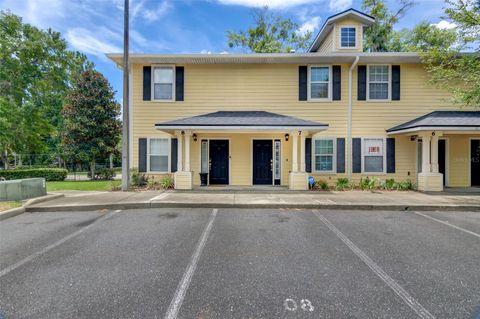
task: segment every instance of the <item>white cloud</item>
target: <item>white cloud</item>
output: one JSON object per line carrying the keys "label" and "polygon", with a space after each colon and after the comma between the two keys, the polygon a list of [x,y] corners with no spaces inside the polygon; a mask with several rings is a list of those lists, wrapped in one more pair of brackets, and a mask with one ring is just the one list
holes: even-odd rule
{"label": "white cloud", "polygon": [[147,39],[138,32],[135,30],[130,30],[129,34],[132,41],[142,47],[144,47],[148,45],[149,43]]}
{"label": "white cloud", "polygon": [[301,5],[310,4],[310,3],[319,2],[318,0],[217,0],[217,2],[226,5],[237,5],[251,7],[262,7],[266,5],[270,8],[275,9],[281,9],[293,7]]}
{"label": "white cloud", "polygon": [[169,12],[172,7],[170,3],[166,1],[162,1],[155,9],[148,9],[144,10],[143,15],[143,16],[148,22],[152,22],[156,21],[163,16]]}
{"label": "white cloud", "polygon": [[351,7],[352,7],[352,0],[330,0],[329,7],[331,12],[339,12],[347,9]]}
{"label": "white cloud", "polygon": [[445,20],[443,20],[435,24],[433,24],[433,25],[440,29],[453,29],[457,27],[456,24]]}
{"label": "white cloud", "polygon": [[299,29],[299,31],[297,31],[301,34],[304,34],[309,31],[312,32],[317,29],[319,28],[320,20],[321,22],[321,17],[317,16],[309,19],[304,22]]}
{"label": "white cloud", "polygon": [[98,32],[95,34],[88,30],[84,28],[74,28],[67,31],[66,36],[67,40],[71,46],[77,50],[103,58],[104,58],[105,53],[114,52],[122,52],[123,50],[118,46],[112,43],[108,40],[102,39]]}

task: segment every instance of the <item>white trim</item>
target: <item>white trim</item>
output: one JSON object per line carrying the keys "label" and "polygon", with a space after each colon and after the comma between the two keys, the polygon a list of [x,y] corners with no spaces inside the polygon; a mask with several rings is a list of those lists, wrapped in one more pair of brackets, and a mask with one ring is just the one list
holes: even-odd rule
{"label": "white trim", "polygon": [[[336,160],[337,156],[336,137],[325,137],[321,136],[323,137],[312,137],[312,141],[311,160],[311,165],[312,173],[319,174],[336,174]],[[333,142],[332,166],[332,170],[327,171],[317,170],[316,171],[316,166],[315,141],[317,141],[318,140],[332,140]]]}
{"label": "white trim", "polygon": [[133,73],[130,67],[129,70],[129,102],[128,106],[129,110],[129,124],[128,122],[129,128],[129,155],[128,153],[129,158],[130,170],[134,169],[133,160],[133,147],[134,135],[133,120],[134,116],[133,111]]}
{"label": "white trim", "polygon": [[417,127],[387,132],[387,135],[401,134],[406,133],[410,133],[422,131],[480,131],[480,127],[478,126],[454,127],[456,126],[447,127],[449,126],[441,126],[435,127],[423,126],[421,127]]}
{"label": "white trim", "polygon": [[314,126],[302,126],[298,127],[292,126],[218,126],[214,125],[202,126],[181,126],[177,125],[159,126],[155,125],[155,128],[161,130],[192,130],[203,131],[207,130],[216,131],[237,131],[241,130],[248,131],[257,131],[261,130],[268,131],[277,131],[280,133],[287,131],[295,130],[296,131],[301,130],[316,131],[314,130],[320,131],[328,129],[328,125],[320,126],[322,125]]}
{"label": "white trim", "polygon": [[[307,101],[314,102],[331,102],[332,100],[332,74],[332,66],[330,65],[310,65],[308,66],[307,79]],[[313,67],[324,68],[328,68],[329,75],[328,88],[328,97],[326,98],[312,98],[311,95],[311,68]],[[325,83],[325,81],[316,81],[313,83]]]}
{"label": "white trim", "polygon": [[280,138],[278,138],[273,140],[273,185],[276,186],[275,183],[275,167],[276,163],[275,154],[275,142],[278,141],[280,145],[279,150],[279,162],[278,160],[279,169],[280,177],[279,175],[280,183],[278,186],[281,186],[282,184],[283,175],[282,154],[282,149],[283,151],[282,143],[282,139]]}
{"label": "white trim", "polygon": [[472,166],[472,150],[471,141],[474,140],[480,140],[480,137],[469,137],[468,143],[469,155],[468,160],[469,158],[469,168],[468,170],[469,172],[468,176],[469,180],[469,184],[471,188],[472,186],[472,178],[471,180],[472,172],[471,170]]}
{"label": "white trim", "polygon": [[[151,174],[167,174],[171,173],[171,137],[167,136],[165,137],[148,137],[147,140],[147,166],[146,173]],[[168,170],[166,171],[151,171],[150,168],[150,141],[153,139],[164,139],[168,140]]]}
{"label": "white trim", "polygon": [[[386,139],[387,138],[383,137],[367,136],[369,137],[362,137],[361,140],[361,172],[362,174],[371,175],[383,175],[387,174],[386,171]],[[366,139],[370,139],[383,140],[383,171],[381,172],[365,172],[365,165],[364,156],[365,158],[364,151],[364,140]]]}
{"label": "white trim", "polygon": [[[151,101],[153,102],[168,103],[175,102],[176,100],[175,94],[176,90],[176,66],[173,64],[152,64],[151,66],[152,70],[151,81]],[[171,68],[172,70],[172,99],[167,100],[165,99],[155,99],[155,93],[154,89],[155,79],[155,68]]]}
{"label": "white trim", "polygon": [[[341,25],[340,28],[340,44],[339,49],[350,49],[355,50],[353,49],[358,49],[358,42],[357,40],[358,30],[357,26],[351,25]],[[348,46],[342,46],[342,29],[345,29],[343,28],[347,29],[351,29],[351,28],[355,29],[355,46],[352,47]]]}
{"label": "white trim", "polygon": [[[390,102],[391,100],[391,95],[392,87],[391,89],[392,83],[392,65],[390,64],[367,64],[367,76],[366,74],[367,80],[366,97],[366,101],[369,102]],[[370,66],[387,66],[388,68],[388,86],[387,84],[388,92],[388,98],[386,99],[370,99],[370,76],[369,78],[370,70]]]}

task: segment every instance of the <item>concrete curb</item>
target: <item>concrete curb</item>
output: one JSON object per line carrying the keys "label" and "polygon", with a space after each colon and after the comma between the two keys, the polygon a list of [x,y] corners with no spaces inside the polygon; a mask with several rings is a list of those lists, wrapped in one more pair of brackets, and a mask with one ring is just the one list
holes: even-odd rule
{"label": "concrete curb", "polygon": [[25,212],[25,208],[23,207],[17,207],[19,208],[15,208],[0,212],[0,221],[22,214]]}
{"label": "concrete curb", "polygon": [[404,211],[469,211],[480,212],[480,206],[476,205],[450,205],[446,206],[436,205],[382,205],[360,204],[283,204],[279,203],[265,204],[241,204],[219,203],[184,203],[162,202],[146,202],[142,203],[120,203],[101,205],[61,206],[26,207],[26,212],[64,212],[104,210],[102,209],[115,210],[142,209],[151,208],[246,208],[250,209],[254,208],[259,209],[309,209],[342,210],[374,210],[379,211],[383,210]]}
{"label": "concrete curb", "polygon": [[35,198],[30,199],[25,202],[22,207],[19,207],[15,208],[2,212],[0,212],[0,221],[5,220],[5,219],[17,216],[27,211],[27,207],[31,205],[51,200],[59,198],[65,196],[62,194],[47,194],[47,195]]}

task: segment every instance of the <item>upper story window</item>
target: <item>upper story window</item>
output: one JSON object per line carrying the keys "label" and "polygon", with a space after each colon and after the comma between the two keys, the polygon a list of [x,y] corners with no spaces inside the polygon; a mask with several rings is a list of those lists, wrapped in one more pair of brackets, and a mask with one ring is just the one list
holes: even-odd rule
{"label": "upper story window", "polygon": [[149,152],[149,171],[154,172],[169,172],[169,138],[156,138],[154,139],[150,139]]}
{"label": "upper story window", "polygon": [[363,141],[363,173],[383,173],[385,165],[384,164],[385,159],[384,142],[384,138],[365,138]]}
{"label": "upper story window", "polygon": [[331,70],[329,66],[310,66],[309,69],[309,87],[308,85],[309,92],[309,96],[308,94],[310,100],[330,100],[331,82]]}
{"label": "upper story window", "polygon": [[341,47],[344,48],[355,48],[356,46],[356,28],[354,27],[342,27],[341,30]]}
{"label": "upper story window", "polygon": [[320,172],[333,172],[334,168],[335,148],[333,139],[314,139],[314,163],[315,171]]}
{"label": "upper story window", "polygon": [[153,95],[154,100],[163,101],[173,101],[174,93],[174,66],[162,66],[160,67],[154,67],[153,86],[154,97]]}
{"label": "upper story window", "polygon": [[389,91],[390,83],[390,66],[386,65],[369,65],[368,68],[368,100],[390,100],[390,89]]}

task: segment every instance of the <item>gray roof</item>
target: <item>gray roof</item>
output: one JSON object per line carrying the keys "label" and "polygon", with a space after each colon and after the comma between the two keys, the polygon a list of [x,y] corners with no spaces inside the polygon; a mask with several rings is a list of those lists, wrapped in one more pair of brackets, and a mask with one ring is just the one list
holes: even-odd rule
{"label": "gray roof", "polygon": [[480,128],[480,111],[435,111],[425,115],[391,128],[386,131],[390,133],[418,128],[437,128],[441,129],[456,128]]}
{"label": "gray roof", "polygon": [[294,117],[263,111],[219,111],[211,113],[186,118],[155,124],[158,129],[191,129],[210,128],[214,127],[219,128],[226,127],[250,129],[261,128],[273,128],[271,129],[285,128],[298,129],[296,128],[315,129],[326,129],[329,125],[301,119]]}

